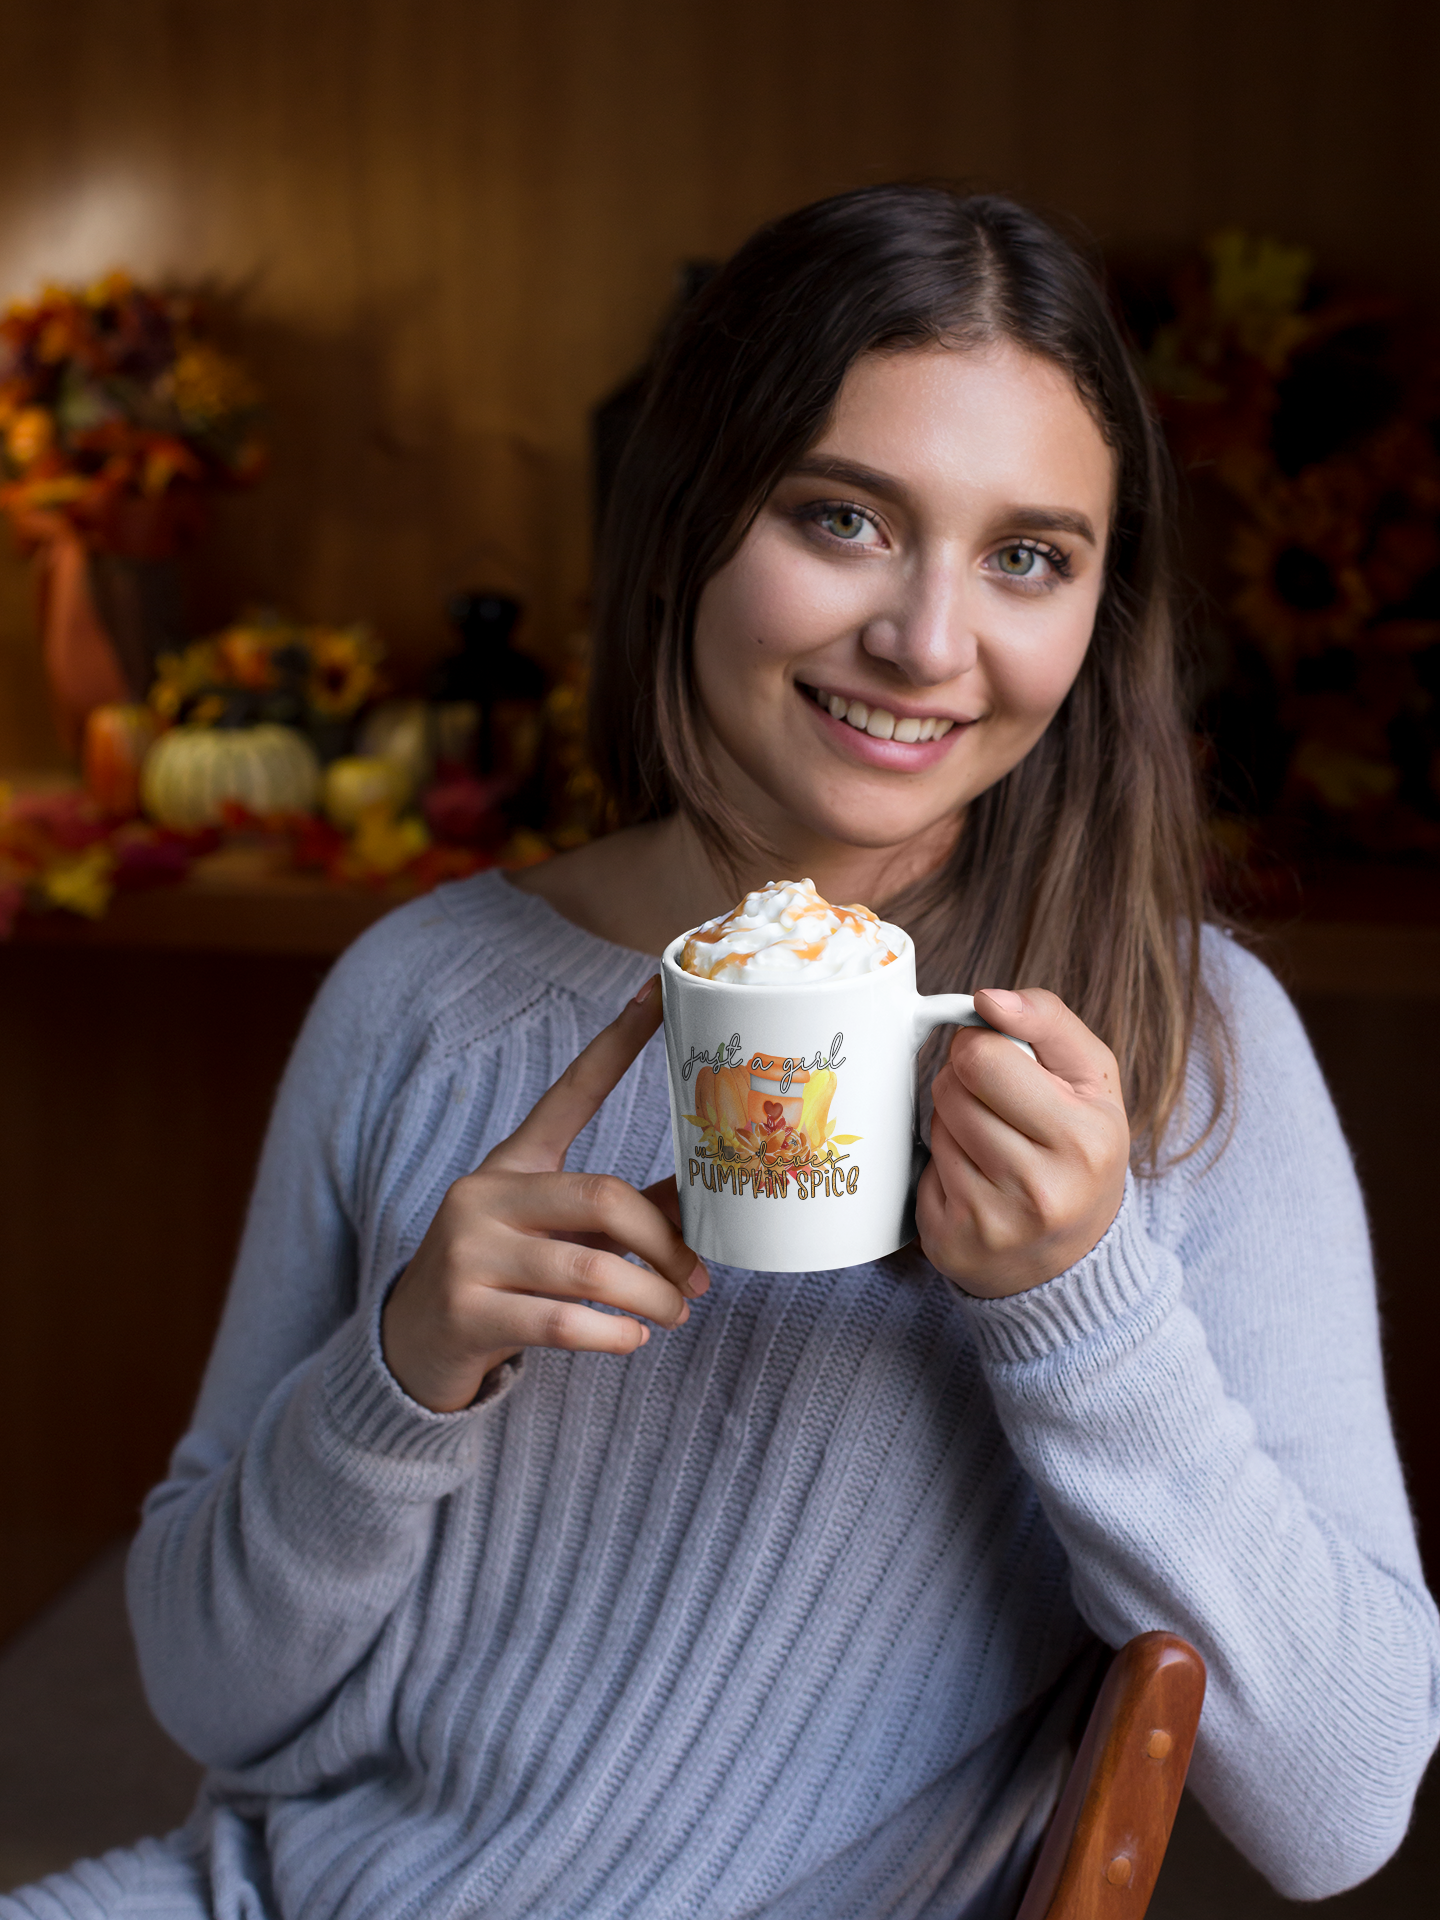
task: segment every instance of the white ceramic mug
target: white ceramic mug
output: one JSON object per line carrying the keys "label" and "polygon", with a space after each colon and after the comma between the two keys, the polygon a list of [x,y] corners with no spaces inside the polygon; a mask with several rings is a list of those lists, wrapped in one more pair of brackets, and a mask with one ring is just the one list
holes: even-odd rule
{"label": "white ceramic mug", "polygon": [[684,1239],[700,1257],[729,1265],[780,1272],[819,1270],[865,1263],[895,1251],[914,1238],[914,1191],[926,1156],[916,1137],[917,1054],[933,1028],[946,1024],[985,1026],[969,994],[921,995],[916,991],[914,947],[908,936],[894,961],[865,976],[801,985],[744,985],[690,975],[678,965],[685,936],[666,947],[661,975],[677,1183]]}

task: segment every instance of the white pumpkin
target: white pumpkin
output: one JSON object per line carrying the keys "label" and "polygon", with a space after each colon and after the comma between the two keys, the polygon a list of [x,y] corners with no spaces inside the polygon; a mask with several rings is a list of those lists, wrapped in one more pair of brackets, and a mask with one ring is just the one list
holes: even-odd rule
{"label": "white pumpkin", "polygon": [[146,755],[141,772],[141,800],[146,812],[159,824],[184,831],[220,824],[228,802],[261,816],[313,810],[321,792],[322,770],[310,741],[294,729],[268,723],[242,729],[219,729],[181,725],[160,736]]}

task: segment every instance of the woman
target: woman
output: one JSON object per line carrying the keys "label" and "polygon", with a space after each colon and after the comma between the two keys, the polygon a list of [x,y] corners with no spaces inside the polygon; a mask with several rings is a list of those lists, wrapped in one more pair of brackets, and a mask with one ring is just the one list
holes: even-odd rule
{"label": "woman", "polygon": [[[1330,1105],[1294,1013],[1263,967],[1202,923],[1197,820],[1175,698],[1162,459],[1135,379],[1089,272],[1045,225],[1007,202],[892,187],[821,203],[754,237],[680,326],[628,453],[610,520],[598,611],[596,738],[623,830],[516,882],[488,874],[392,915],[341,960],[305,1028],[278,1100],[232,1294],[192,1429],[150,1503],[131,1564],[131,1600],[152,1704],[212,1773],[187,1829],[0,1901],[0,1915],[822,1916],[826,1919],[1012,1913],[1106,1647],[1161,1625],[1199,1644],[1212,1677],[1191,1779],[1218,1822],[1285,1893],[1317,1897],[1369,1875],[1396,1846],[1436,1730],[1437,1640],[1386,1417],[1363,1210]],[[677,1234],[653,955],[774,872],[883,909],[917,934],[924,988],[980,986],[991,1025],[1034,1044],[1034,1064],[992,1033],[960,1031],[938,1059],[917,1245],[871,1266],[798,1276],[703,1270]]]}

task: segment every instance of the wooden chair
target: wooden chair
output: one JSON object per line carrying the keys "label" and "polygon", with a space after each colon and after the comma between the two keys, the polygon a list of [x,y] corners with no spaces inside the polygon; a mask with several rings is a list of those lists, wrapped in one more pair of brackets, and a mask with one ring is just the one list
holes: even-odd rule
{"label": "wooden chair", "polygon": [[1016,1920],[1141,1920],[1153,1892],[1186,1778],[1205,1692],[1207,1668],[1198,1652],[1184,1640],[1167,1632],[1146,1632],[1127,1643],[1115,1657],[1102,1684],[1071,1771],[1048,1831]]}

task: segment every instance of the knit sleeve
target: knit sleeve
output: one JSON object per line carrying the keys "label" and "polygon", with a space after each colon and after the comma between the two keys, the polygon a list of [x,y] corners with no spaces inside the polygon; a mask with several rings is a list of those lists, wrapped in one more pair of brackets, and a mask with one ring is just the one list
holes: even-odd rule
{"label": "knit sleeve", "polygon": [[373,1653],[387,1620],[414,1580],[438,1503],[470,1473],[516,1369],[503,1369],[485,1403],[457,1414],[437,1415],[409,1400],[383,1364],[377,1322],[384,1295],[357,1299],[356,1226],[362,1204],[363,1154],[407,1064],[406,976],[413,975],[418,909],[407,909],[374,929],[342,958],[321,990],[287,1067],[267,1134],[230,1295],[190,1429],[148,1502],[129,1565],[129,1600],[147,1693],[157,1717],[183,1747],[207,1764],[234,1767],[253,1761],[292,1737]]}
{"label": "knit sleeve", "polygon": [[1154,1627],[1180,1632],[1206,1656],[1210,1683],[1190,1781],[1218,1824],[1286,1896],[1325,1898],[1375,1873],[1403,1838],[1415,1791],[1440,1729],[1440,1630],[1423,1578],[1388,1417],[1366,1222],[1355,1175],[1326,1088],[1293,1007],[1260,963],[1217,938],[1236,1056],[1230,1130],[1156,1182],[1129,1186],[1116,1223],[1092,1253],[1057,1280],[1005,1301],[965,1300],[1003,1425],[1069,1555],[1076,1606],[1110,1646]]}

